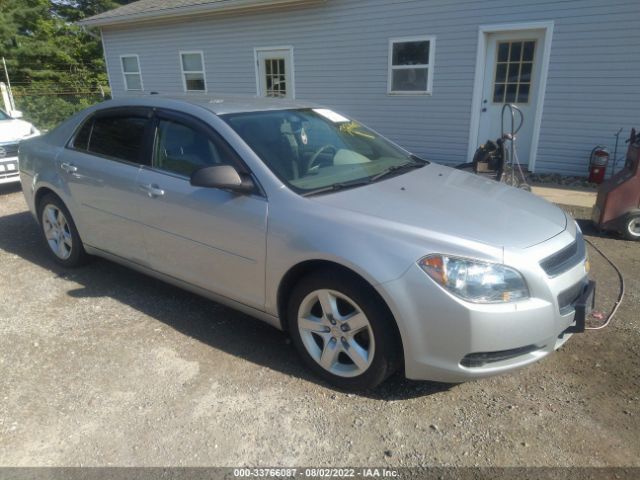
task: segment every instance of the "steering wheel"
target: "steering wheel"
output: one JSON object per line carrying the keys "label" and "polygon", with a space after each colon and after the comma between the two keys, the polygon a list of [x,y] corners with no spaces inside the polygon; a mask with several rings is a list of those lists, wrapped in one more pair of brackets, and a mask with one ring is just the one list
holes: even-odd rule
{"label": "steering wheel", "polygon": [[332,144],[326,144],[319,148],[312,156],[309,161],[307,165],[307,172],[314,168],[317,160],[320,155],[326,150],[330,148],[331,148],[337,152],[337,148]]}

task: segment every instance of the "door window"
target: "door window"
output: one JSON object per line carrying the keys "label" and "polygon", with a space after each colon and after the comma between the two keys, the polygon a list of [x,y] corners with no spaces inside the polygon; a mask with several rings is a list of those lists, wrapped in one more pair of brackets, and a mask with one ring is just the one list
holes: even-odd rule
{"label": "door window", "polygon": [[498,42],[497,49],[495,75],[493,98],[493,103],[528,103],[530,98],[533,64],[536,45],[536,41],[508,41],[506,42]]}
{"label": "door window", "polygon": [[261,48],[256,50],[257,62],[258,94],[261,96],[273,98],[295,98],[293,80],[293,52],[291,48],[270,50],[270,49]]}
{"label": "door window", "polygon": [[180,175],[190,177],[193,172],[203,167],[226,163],[223,159],[225,154],[207,134],[200,130],[196,129],[177,121],[161,119],[158,123],[154,152],[154,167],[166,171]]}
{"label": "door window", "polygon": [[141,163],[141,154],[143,146],[144,134],[148,119],[141,117],[123,115],[119,116],[115,116],[99,117],[94,120],[93,125],[88,142],[88,151],[96,154],[103,155],[135,163]]}
{"label": "door window", "polygon": [[266,97],[285,98],[287,95],[287,89],[285,60],[282,58],[270,58],[264,60],[265,64]]}

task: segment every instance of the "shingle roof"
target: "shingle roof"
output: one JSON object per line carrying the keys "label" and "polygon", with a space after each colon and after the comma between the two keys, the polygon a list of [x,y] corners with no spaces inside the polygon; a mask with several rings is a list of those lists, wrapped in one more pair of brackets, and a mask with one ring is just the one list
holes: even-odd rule
{"label": "shingle roof", "polygon": [[127,5],[90,17],[79,22],[81,25],[94,26],[101,26],[114,24],[127,23],[164,17],[190,15],[194,14],[233,10],[255,7],[267,7],[295,3],[306,3],[325,0],[139,0]]}

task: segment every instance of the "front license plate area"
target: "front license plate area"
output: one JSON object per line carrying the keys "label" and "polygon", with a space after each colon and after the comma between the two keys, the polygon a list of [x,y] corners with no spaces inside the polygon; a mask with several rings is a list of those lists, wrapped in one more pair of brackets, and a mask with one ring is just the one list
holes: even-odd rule
{"label": "front license plate area", "polygon": [[585,331],[585,324],[587,316],[591,313],[594,308],[595,302],[595,297],[596,283],[593,281],[589,281],[581,295],[574,304],[575,314],[574,318],[575,324],[566,329],[564,333],[581,333]]}

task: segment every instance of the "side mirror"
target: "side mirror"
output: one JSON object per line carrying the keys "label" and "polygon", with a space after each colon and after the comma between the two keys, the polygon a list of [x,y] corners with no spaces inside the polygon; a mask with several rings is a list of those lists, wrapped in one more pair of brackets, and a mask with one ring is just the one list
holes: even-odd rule
{"label": "side mirror", "polygon": [[23,118],[23,112],[21,111],[16,110],[12,110],[9,112],[11,118],[18,119]]}
{"label": "side mirror", "polygon": [[195,171],[190,178],[190,185],[198,187],[225,189],[241,193],[249,193],[255,190],[255,185],[249,176],[241,174],[231,165],[219,165],[215,166],[204,167]]}

